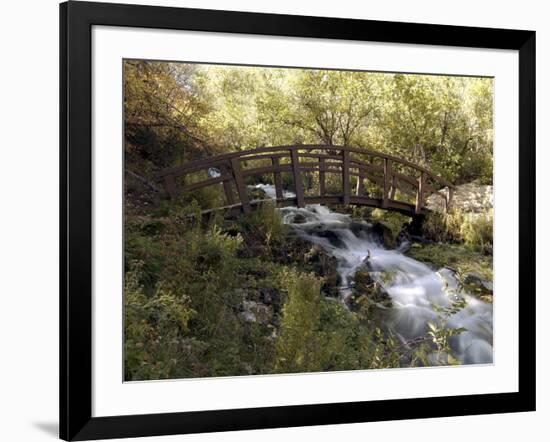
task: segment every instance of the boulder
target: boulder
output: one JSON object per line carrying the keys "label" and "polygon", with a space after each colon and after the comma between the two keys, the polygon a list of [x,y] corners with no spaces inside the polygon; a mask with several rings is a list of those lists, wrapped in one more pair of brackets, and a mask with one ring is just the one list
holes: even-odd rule
{"label": "boulder", "polygon": [[269,198],[266,192],[262,189],[258,187],[248,187],[248,191],[249,197],[252,200],[260,200],[267,199]]}
{"label": "boulder", "polygon": [[485,300],[488,298],[492,298],[493,294],[493,283],[477,273],[473,272],[469,272],[464,275],[463,280],[463,284],[466,290],[479,297]]}
{"label": "boulder", "polygon": [[339,288],[340,278],[337,269],[338,263],[335,257],[326,253],[319,245],[313,245],[308,252],[304,256],[304,262],[313,268],[315,273],[323,278],[323,283],[321,287],[321,290],[325,296],[336,297],[339,295]]}
{"label": "boulder", "polygon": [[395,239],[396,247],[401,253],[406,253],[410,248],[412,243],[412,239],[410,234],[407,232],[406,228],[403,228],[399,233]]}
{"label": "boulder", "polygon": [[[478,213],[484,212],[493,208],[493,186],[480,184],[472,182],[456,186],[450,207],[458,209],[463,212]],[[428,197],[426,201],[426,207],[432,211],[445,212],[445,197],[449,189],[445,188]]]}
{"label": "boulder", "polygon": [[395,244],[396,245],[392,230],[381,222],[377,222],[373,224],[372,229],[373,234],[377,236],[385,247],[391,249],[395,248]]}
{"label": "boulder", "polygon": [[316,236],[327,239],[332,246],[336,247],[345,247],[344,243],[335,231],[333,230],[323,229],[325,230],[317,230],[313,232]]}
{"label": "boulder", "polygon": [[290,223],[295,224],[303,224],[307,222],[307,218],[302,214],[300,213],[296,213],[293,217]]}
{"label": "boulder", "polygon": [[266,325],[270,323],[273,318],[273,309],[269,306],[262,303],[257,302],[253,301],[244,301],[242,305],[242,310],[240,314],[242,318],[246,321],[251,322],[257,322],[261,324]]}
{"label": "boulder", "polygon": [[366,266],[363,266],[357,270],[354,276],[353,281],[352,293],[346,299],[346,303],[350,310],[367,314],[374,308],[386,309],[392,307],[392,302],[390,297],[384,288],[379,282],[375,281]]}
{"label": "boulder", "polygon": [[259,288],[259,298],[262,304],[272,307],[275,313],[280,312],[282,304],[282,300],[280,291],[276,288],[270,287],[265,287],[267,288],[261,287],[263,288]]}

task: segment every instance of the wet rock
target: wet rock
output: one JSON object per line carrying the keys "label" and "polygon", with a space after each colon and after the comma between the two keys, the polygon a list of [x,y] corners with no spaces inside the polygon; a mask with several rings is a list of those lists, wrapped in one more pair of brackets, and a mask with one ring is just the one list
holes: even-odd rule
{"label": "wet rock", "polygon": [[300,213],[296,213],[290,222],[294,224],[302,224],[307,222],[307,218],[302,214]]}
{"label": "wet rock", "polygon": [[464,275],[463,279],[463,283],[466,289],[476,295],[483,299],[492,298],[493,294],[493,285],[492,281],[487,280],[477,273],[473,272],[469,272]]}
{"label": "wet rock", "polygon": [[346,299],[346,303],[351,311],[360,312],[364,315],[368,315],[374,308],[387,309],[392,307],[392,302],[390,297],[382,285],[373,278],[370,271],[363,267],[355,273],[353,280],[353,287],[351,295]]}
{"label": "wet rock", "polygon": [[385,247],[392,249],[396,247],[395,241],[392,230],[388,227],[382,223],[377,222],[373,224],[372,229],[373,234],[377,236]]}
{"label": "wet rock", "polygon": [[323,278],[323,283],[321,287],[321,291],[325,296],[336,297],[339,295],[339,288],[340,278],[337,269],[338,263],[336,258],[328,254],[318,245],[313,245],[308,252],[304,256],[304,260],[306,264],[310,265],[315,273]]}
{"label": "wet rock", "polygon": [[372,278],[369,271],[365,269],[361,269],[356,272],[353,279],[354,287],[354,291],[358,292],[367,293],[369,292],[372,286],[376,282]]}
{"label": "wet rock", "polygon": [[401,253],[405,253],[406,252],[411,248],[412,240],[411,235],[407,232],[406,228],[403,228],[399,233],[395,239],[396,247]]}
{"label": "wet rock", "polygon": [[330,243],[332,245],[338,248],[346,247],[345,246],[345,244],[337,234],[335,231],[331,230],[319,230],[315,232],[316,236],[327,239]]}
{"label": "wet rock", "polygon": [[368,238],[372,236],[372,226],[368,224],[360,222],[354,221],[352,221],[349,226],[349,229],[353,232],[355,236],[364,238]]}
{"label": "wet rock", "polygon": [[249,198],[252,200],[258,200],[267,199],[268,197],[267,193],[262,189],[258,187],[249,187],[248,190]]}

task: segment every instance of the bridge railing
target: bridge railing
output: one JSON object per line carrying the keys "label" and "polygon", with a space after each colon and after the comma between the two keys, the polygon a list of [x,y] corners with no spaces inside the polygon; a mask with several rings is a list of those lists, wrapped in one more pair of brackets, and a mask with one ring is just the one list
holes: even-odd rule
{"label": "bridge railing", "polygon": [[[246,180],[253,176],[272,175],[277,201],[281,205],[296,205],[300,207],[314,203],[335,203],[367,205],[397,210],[408,213],[419,213],[423,210],[427,197],[445,187],[447,191],[445,195],[440,194],[448,208],[452,200],[454,185],[421,166],[400,158],[380,152],[343,146],[313,145],[267,147],[228,153],[190,162],[184,165],[163,170],[157,176],[169,196],[175,198],[181,194],[212,186],[223,186],[227,207],[240,206],[245,213],[252,211]],[[303,183],[303,175],[309,173],[318,173],[318,195],[306,195]],[[338,174],[341,178],[341,187],[336,195],[327,189],[327,174]],[[282,174],[291,174],[295,196],[284,196]],[[366,191],[365,183],[375,184],[381,195],[375,195]],[[408,202],[396,197],[396,192],[413,197],[414,202]],[[196,176],[197,172],[202,172],[203,178],[191,183],[186,178]],[[355,185],[352,190],[351,177],[355,177]]]}

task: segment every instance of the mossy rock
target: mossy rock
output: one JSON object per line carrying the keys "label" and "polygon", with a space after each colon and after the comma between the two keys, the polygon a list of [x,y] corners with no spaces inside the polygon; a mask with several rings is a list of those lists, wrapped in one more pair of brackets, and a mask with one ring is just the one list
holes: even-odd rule
{"label": "mossy rock", "polygon": [[372,231],[374,235],[378,236],[383,245],[388,248],[391,249],[395,248],[396,244],[394,235],[391,228],[387,226],[381,222],[375,222],[372,227]]}
{"label": "mossy rock", "polygon": [[392,307],[392,302],[390,297],[387,292],[381,284],[374,280],[369,270],[362,268],[354,274],[353,289],[351,294],[346,300],[346,302],[352,311],[361,312],[366,315],[374,308],[387,309]]}
{"label": "mossy rock", "polygon": [[467,272],[462,278],[462,283],[465,289],[470,293],[474,295],[487,302],[492,302],[493,298],[493,283],[489,281],[484,278],[479,274],[475,272]]}
{"label": "mossy rock", "polygon": [[326,296],[335,297],[339,296],[339,288],[340,278],[337,269],[338,264],[336,258],[328,254],[318,245],[314,245],[310,247],[310,249],[304,256],[304,261],[315,273],[323,278],[323,282],[321,288],[322,293]]}

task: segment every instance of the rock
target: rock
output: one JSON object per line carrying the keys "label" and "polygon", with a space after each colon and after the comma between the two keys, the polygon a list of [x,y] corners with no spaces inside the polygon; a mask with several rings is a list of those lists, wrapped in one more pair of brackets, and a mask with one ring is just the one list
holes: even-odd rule
{"label": "rock", "polygon": [[302,214],[300,213],[296,213],[293,217],[291,221],[292,224],[302,224],[307,222],[307,218]]}
{"label": "rock", "polygon": [[[484,185],[473,182],[456,186],[450,207],[458,209],[464,212],[479,213],[489,210],[493,208],[493,185]],[[446,187],[438,192],[428,197],[426,201],[426,207],[432,211],[445,212],[445,197],[448,191]]]}
{"label": "rock", "polygon": [[267,193],[262,189],[258,187],[249,187],[248,190],[249,198],[252,200],[260,200],[267,199],[268,197]]}
{"label": "rock", "polygon": [[372,234],[372,228],[373,227],[368,224],[360,222],[354,221],[352,221],[349,225],[349,229],[358,237],[368,238],[373,235]]}
{"label": "rock", "polygon": [[244,301],[242,305],[242,311],[240,314],[242,318],[246,321],[251,322],[257,322],[266,325],[272,321],[273,317],[273,309],[269,306],[262,303],[257,302],[253,301]]}
{"label": "rock", "polygon": [[281,294],[278,289],[271,287],[265,288],[259,288],[259,298],[262,303],[273,308],[274,312],[276,313],[280,312],[281,307],[282,303]]}
{"label": "rock", "polygon": [[373,308],[387,309],[392,307],[392,302],[390,297],[382,285],[374,280],[370,272],[364,266],[357,270],[354,276],[353,287],[351,295],[346,298],[346,303],[351,310],[356,312],[360,311],[364,314],[368,314]]}
{"label": "rock", "polygon": [[340,279],[337,270],[338,263],[336,258],[328,254],[318,245],[313,245],[308,252],[304,256],[304,262],[312,267],[314,272],[318,275],[323,277],[323,283],[321,287],[321,290],[325,296],[336,297],[339,295],[339,285]]}
{"label": "rock", "polygon": [[403,228],[399,233],[395,239],[396,247],[401,253],[406,253],[410,248],[412,243],[412,239],[410,234],[407,232],[406,228]]}
{"label": "rock", "polygon": [[381,241],[384,246],[390,249],[395,249],[395,241],[392,230],[388,227],[382,223],[377,222],[373,224],[372,229],[373,234],[377,236]]}
{"label": "rock", "polygon": [[361,269],[356,271],[353,279],[353,283],[354,291],[366,293],[370,291],[370,287],[375,283],[371,276],[369,271],[365,269]]}
{"label": "rock", "polygon": [[344,247],[346,247],[344,243],[336,233],[332,230],[319,230],[314,232],[315,235],[319,237],[327,239],[330,243],[332,245],[339,248]]}
{"label": "rock", "polygon": [[476,295],[483,298],[491,297],[492,299],[493,293],[493,285],[492,281],[487,280],[477,273],[473,272],[469,272],[464,275],[463,279],[463,283],[466,289]]}

